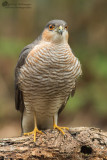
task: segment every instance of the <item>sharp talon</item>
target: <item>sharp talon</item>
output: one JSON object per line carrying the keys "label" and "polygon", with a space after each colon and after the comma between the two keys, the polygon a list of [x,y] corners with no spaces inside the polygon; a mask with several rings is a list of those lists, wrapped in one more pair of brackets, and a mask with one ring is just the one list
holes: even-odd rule
{"label": "sharp talon", "polygon": [[65,134],[64,137],[65,138],[68,136]]}
{"label": "sharp talon", "polygon": [[47,134],[43,129],[42,133],[46,134],[47,136]]}

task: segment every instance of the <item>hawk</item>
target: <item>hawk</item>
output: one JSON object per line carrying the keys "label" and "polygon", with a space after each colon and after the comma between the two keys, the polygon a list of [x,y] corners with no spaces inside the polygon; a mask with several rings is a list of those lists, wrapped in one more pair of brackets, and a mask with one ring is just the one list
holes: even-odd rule
{"label": "hawk", "polygon": [[16,109],[21,112],[21,120],[22,132],[25,135],[34,134],[34,141],[36,141],[36,133],[42,133],[41,130],[54,128],[60,130],[65,135],[63,129],[69,129],[66,127],[60,127],[57,125],[58,117],[59,113],[63,110],[70,95],[74,94],[76,83],[77,78],[81,75],[82,71],[81,70],[81,66],[79,61],[74,55],[68,43],[68,27],[66,22],[62,20],[53,20],[48,22],[40,36],[33,42],[25,47],[22,51],[19,57],[15,70],[15,103]]}

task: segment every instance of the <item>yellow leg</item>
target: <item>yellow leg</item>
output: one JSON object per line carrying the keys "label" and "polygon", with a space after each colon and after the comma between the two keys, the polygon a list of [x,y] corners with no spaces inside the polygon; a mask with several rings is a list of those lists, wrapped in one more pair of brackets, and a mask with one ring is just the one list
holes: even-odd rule
{"label": "yellow leg", "polygon": [[38,131],[36,120],[36,114],[34,112],[34,119],[35,127],[33,131],[32,132],[24,133],[24,135],[29,135],[34,134],[34,142],[36,142],[36,134],[38,133],[43,134],[43,132],[39,130]]}
{"label": "yellow leg", "polygon": [[55,120],[55,116],[53,119],[53,127],[54,129],[58,129],[63,135],[65,135],[65,131],[64,133],[63,129],[69,130],[69,128],[67,127],[63,127],[57,126]]}

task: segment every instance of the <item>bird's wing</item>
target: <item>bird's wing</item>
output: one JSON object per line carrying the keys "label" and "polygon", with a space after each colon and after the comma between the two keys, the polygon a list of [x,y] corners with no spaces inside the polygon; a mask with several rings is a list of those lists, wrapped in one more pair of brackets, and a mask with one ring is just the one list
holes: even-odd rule
{"label": "bird's wing", "polygon": [[68,100],[70,96],[73,97],[75,93],[76,88],[75,86],[72,90],[71,94],[68,96],[67,100],[63,103],[59,109],[58,114],[58,115],[62,112],[65,107]]}
{"label": "bird's wing", "polygon": [[18,77],[20,72],[20,68],[25,64],[25,61],[27,56],[34,47],[35,46],[40,42],[41,38],[41,36],[39,36],[35,41],[25,47],[24,48],[21,53],[19,57],[18,62],[15,69],[15,105],[16,109],[21,111],[22,113],[24,110],[24,105],[23,94],[19,87],[18,81]]}

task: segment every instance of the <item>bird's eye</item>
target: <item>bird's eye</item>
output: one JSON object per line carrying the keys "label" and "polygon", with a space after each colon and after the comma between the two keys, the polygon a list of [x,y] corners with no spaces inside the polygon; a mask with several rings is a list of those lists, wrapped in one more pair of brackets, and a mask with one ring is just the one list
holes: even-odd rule
{"label": "bird's eye", "polygon": [[49,26],[49,30],[53,30],[55,27],[55,26],[50,24]]}
{"label": "bird's eye", "polygon": [[65,26],[65,29],[68,30],[68,26]]}

